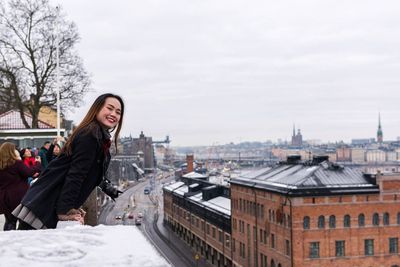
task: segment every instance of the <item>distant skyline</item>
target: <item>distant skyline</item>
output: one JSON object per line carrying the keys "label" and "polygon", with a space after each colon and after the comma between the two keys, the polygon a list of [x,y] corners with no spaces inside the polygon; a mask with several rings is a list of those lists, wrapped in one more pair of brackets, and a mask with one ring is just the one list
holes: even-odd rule
{"label": "distant skyline", "polygon": [[60,4],[68,19],[76,22],[81,39],[77,49],[88,72],[92,74],[94,92],[84,97],[85,104],[66,116],[78,123],[96,96],[105,92],[119,93],[126,101],[126,118],[121,134],[125,136],[138,136],[141,131],[159,141],[170,134],[173,146],[207,145],[246,141],[291,140],[293,124],[302,131],[304,140],[319,139],[324,142],[349,141],[354,138],[376,138],[379,111],[381,118],[384,140],[395,140],[400,134],[400,28],[400,1],[337,0],[331,1],[306,0],[302,1],[210,1],[157,0],[141,1],[83,1],[73,0],[63,1],[49,0],[53,5]]}

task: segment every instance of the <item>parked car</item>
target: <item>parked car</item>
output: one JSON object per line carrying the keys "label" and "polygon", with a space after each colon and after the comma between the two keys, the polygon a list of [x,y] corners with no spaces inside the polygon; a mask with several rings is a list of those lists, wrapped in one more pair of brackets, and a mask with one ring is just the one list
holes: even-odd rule
{"label": "parked car", "polygon": [[137,216],[139,218],[143,218],[143,215],[140,211]]}
{"label": "parked car", "polygon": [[120,215],[118,215],[116,216],[115,217],[116,220],[121,220],[122,218],[122,216]]}
{"label": "parked car", "polygon": [[144,190],[144,193],[145,195],[150,194],[150,190],[147,186]]}
{"label": "parked car", "polygon": [[139,225],[137,226],[141,225],[142,221],[140,218],[136,218],[135,221],[135,225]]}
{"label": "parked car", "polygon": [[134,215],[131,213],[128,214],[128,219],[134,219]]}

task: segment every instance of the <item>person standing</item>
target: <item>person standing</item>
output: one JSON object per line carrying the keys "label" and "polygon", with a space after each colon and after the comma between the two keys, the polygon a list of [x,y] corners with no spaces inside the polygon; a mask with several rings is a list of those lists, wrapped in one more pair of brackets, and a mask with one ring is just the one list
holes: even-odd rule
{"label": "person standing", "polygon": [[51,145],[50,141],[45,141],[44,145],[41,147],[38,153],[38,157],[39,155],[41,159],[41,163],[43,167],[44,170],[47,167],[48,163],[47,158],[47,154],[49,150],[50,145]]}
{"label": "person standing", "polygon": [[40,171],[41,165],[39,160],[35,162],[32,167],[26,166],[21,159],[19,153],[13,143],[5,142],[0,147],[0,214],[4,214],[5,218],[4,231],[16,229],[17,220],[11,213],[19,204],[29,187],[28,182],[28,177],[34,176],[34,174]]}
{"label": "person standing", "polygon": [[71,220],[83,223],[85,212],[80,208],[97,185],[112,198],[116,198],[121,192],[112,186],[109,181],[103,178],[107,170],[111,156],[109,150],[111,143],[111,132],[115,130],[114,140],[116,146],[123,119],[124,105],[122,98],[113,94],[103,94],[96,99],[79,125],[65,143],[59,156],[50,162],[46,169],[42,172],[37,181],[33,183],[17,208],[12,212],[19,220],[19,230],[56,228],[58,221],[64,221]]}

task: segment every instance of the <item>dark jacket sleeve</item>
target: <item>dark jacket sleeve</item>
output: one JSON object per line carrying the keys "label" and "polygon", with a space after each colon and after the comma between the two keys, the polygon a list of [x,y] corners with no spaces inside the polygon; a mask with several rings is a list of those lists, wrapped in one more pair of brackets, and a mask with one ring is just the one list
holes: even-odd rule
{"label": "dark jacket sleeve", "polygon": [[99,143],[97,139],[91,132],[83,134],[80,134],[76,136],[72,144],[72,157],[70,167],[65,179],[57,204],[57,214],[66,214],[71,208],[80,208],[75,206],[80,193],[83,180],[91,177],[87,177],[88,173],[95,162],[97,158],[96,151],[98,151]]}
{"label": "dark jacket sleeve", "polygon": [[46,160],[48,163],[52,160],[53,156],[54,149],[55,145],[52,143],[49,148],[46,154]]}
{"label": "dark jacket sleeve", "polygon": [[40,172],[41,166],[41,164],[37,162],[31,167],[27,167],[22,160],[17,160],[15,164],[17,170],[19,175],[22,179],[26,179],[29,177],[33,176],[35,173]]}

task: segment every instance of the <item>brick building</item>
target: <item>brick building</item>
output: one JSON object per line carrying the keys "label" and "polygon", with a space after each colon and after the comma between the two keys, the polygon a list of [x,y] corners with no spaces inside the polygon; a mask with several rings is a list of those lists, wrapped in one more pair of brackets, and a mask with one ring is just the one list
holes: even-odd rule
{"label": "brick building", "polygon": [[399,266],[398,241],[400,234],[400,175],[386,175],[370,176],[364,175],[358,170],[347,168],[325,161],[326,158],[315,158],[313,163],[302,163],[292,159],[286,164],[282,164],[272,169],[246,174],[231,180],[231,191],[232,245],[233,249],[232,258],[233,264],[239,266],[281,267],[351,266],[386,266],[390,267]]}
{"label": "brick building", "polygon": [[231,259],[231,230],[230,209],[231,205],[229,197],[229,191],[227,187],[212,184],[206,181],[188,178],[183,181],[176,182],[163,188],[164,206],[164,223],[167,225],[199,255],[215,266],[232,266]]}

